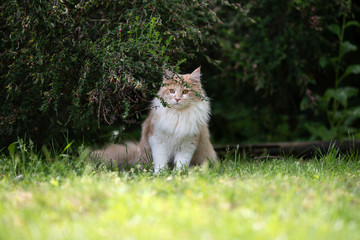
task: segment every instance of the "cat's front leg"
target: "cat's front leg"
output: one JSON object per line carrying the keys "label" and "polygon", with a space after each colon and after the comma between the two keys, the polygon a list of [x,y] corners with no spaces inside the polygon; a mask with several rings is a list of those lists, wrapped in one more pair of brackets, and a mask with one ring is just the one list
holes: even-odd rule
{"label": "cat's front leg", "polygon": [[181,148],[178,153],[176,153],[174,160],[176,170],[186,170],[189,166],[197,146],[196,141],[190,141],[186,143],[184,143],[181,147]]}
{"label": "cat's front leg", "polygon": [[156,174],[160,172],[162,170],[166,169],[168,161],[169,161],[169,154],[167,149],[164,143],[158,138],[154,136],[153,136],[149,138],[149,143],[152,151],[152,155],[154,164],[154,171]]}

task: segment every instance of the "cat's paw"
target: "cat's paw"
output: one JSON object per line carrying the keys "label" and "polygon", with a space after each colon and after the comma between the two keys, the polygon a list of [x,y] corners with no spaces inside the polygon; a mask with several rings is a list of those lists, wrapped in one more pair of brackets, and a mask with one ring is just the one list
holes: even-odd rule
{"label": "cat's paw", "polygon": [[168,170],[167,165],[162,166],[160,165],[155,165],[154,168],[154,174],[157,175],[158,175]]}

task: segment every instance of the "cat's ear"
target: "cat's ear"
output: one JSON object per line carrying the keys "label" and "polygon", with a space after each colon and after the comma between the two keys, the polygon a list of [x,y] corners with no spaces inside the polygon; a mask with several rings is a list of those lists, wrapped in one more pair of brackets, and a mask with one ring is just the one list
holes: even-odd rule
{"label": "cat's ear", "polygon": [[165,82],[171,80],[174,76],[175,74],[174,73],[167,69],[164,70],[163,82]]}
{"label": "cat's ear", "polygon": [[189,78],[194,82],[197,83],[195,82],[200,82],[201,78],[201,70],[200,68],[202,67],[199,67],[196,69],[191,73]]}

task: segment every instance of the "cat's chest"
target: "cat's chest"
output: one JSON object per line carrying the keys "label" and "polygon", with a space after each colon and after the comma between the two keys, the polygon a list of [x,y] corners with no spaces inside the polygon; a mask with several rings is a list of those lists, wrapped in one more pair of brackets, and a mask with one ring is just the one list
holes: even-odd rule
{"label": "cat's chest", "polygon": [[184,114],[162,114],[158,116],[157,120],[154,124],[154,133],[158,134],[159,135],[166,135],[170,137],[172,136],[181,137],[186,137],[191,136],[198,135],[200,131],[200,122],[196,119],[191,119],[191,117]]}
{"label": "cat's chest", "polygon": [[168,109],[159,109],[161,110],[156,110],[155,114],[154,123],[154,134],[159,135],[163,135],[169,137],[183,138],[192,137],[199,135],[202,124],[206,124],[206,119],[205,113],[198,112],[184,111],[172,111]]}

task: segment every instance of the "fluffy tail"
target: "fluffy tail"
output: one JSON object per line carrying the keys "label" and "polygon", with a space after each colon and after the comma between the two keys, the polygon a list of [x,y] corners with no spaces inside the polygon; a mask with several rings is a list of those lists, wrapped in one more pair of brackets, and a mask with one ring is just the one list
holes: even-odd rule
{"label": "fluffy tail", "polygon": [[122,169],[126,166],[133,166],[137,164],[143,165],[150,165],[152,161],[151,160],[151,153],[146,150],[146,148],[141,148],[138,143],[129,142],[124,145],[117,144],[113,144],[108,146],[103,149],[93,151],[90,156],[92,160],[104,162],[107,165],[112,168]]}

